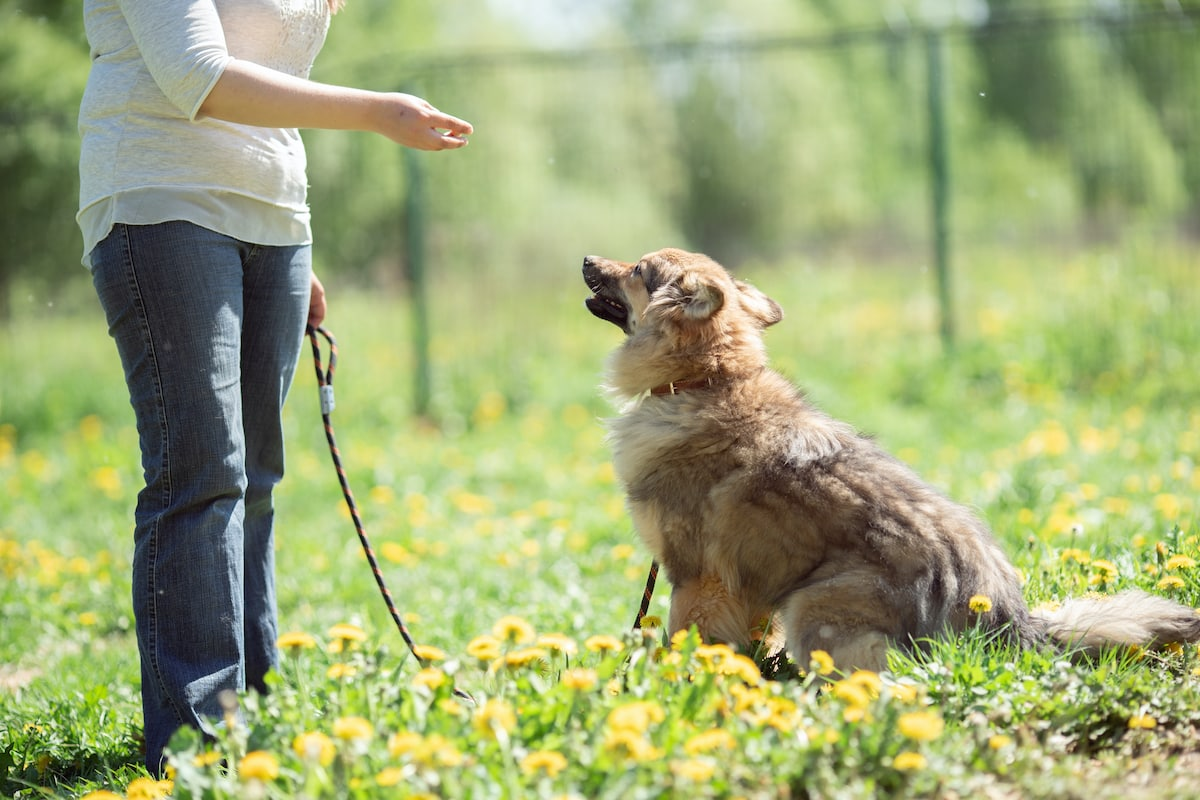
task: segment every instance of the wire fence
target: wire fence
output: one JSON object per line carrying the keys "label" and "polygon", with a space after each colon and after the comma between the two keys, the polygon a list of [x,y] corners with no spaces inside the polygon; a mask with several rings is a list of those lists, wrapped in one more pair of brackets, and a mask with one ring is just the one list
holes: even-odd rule
{"label": "wire fence", "polygon": [[[747,261],[875,262],[928,272],[939,310],[935,328],[949,349],[962,311],[958,282],[976,270],[1034,253],[1162,247],[1181,273],[1196,269],[1191,246],[1200,229],[1200,9],[1163,6],[1101,14],[1068,10],[1027,13],[941,27],[890,25],[819,33],[670,41],[547,52],[462,53],[389,63],[399,87],[433,98],[443,109],[479,108],[473,120],[482,133],[461,158],[394,162],[397,201],[409,200],[405,226],[384,223],[363,252],[363,227],[342,240],[346,262],[367,263],[401,252],[420,299],[428,262],[452,277],[456,265],[489,264],[469,279],[483,297],[502,297],[509,273],[497,264],[544,271],[554,280],[574,281],[568,266],[590,251],[633,257],[666,244],[699,248],[734,266]],[[326,205],[352,206],[353,175],[314,181],[343,193]],[[378,180],[383,153],[352,158]],[[1175,311],[1200,317],[1200,298],[1193,292]],[[480,108],[476,89],[486,78],[491,103]],[[405,190],[420,177],[421,192]]]}

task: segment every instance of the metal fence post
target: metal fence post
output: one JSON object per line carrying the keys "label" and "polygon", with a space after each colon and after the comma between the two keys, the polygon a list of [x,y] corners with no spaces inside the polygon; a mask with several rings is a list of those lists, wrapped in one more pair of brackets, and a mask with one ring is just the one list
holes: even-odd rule
{"label": "metal fence post", "polygon": [[950,190],[948,135],[946,115],[945,41],[943,33],[939,30],[926,31],[926,44],[928,91],[928,127],[932,213],[932,234],[940,318],[940,335],[945,353],[951,353],[954,347],[955,329],[951,278],[949,222]]}
{"label": "metal fence post", "polygon": [[426,275],[427,249],[425,236],[427,222],[424,198],[425,188],[423,167],[416,151],[405,148],[407,187],[405,195],[405,258],[412,300],[412,326],[414,354],[413,389],[414,413],[420,418],[428,415],[431,402],[431,371],[429,305]]}

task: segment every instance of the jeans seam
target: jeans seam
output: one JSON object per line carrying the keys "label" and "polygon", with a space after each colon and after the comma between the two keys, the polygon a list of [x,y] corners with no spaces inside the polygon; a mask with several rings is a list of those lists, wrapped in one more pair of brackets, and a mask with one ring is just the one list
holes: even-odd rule
{"label": "jeans seam", "polygon": [[[169,425],[166,413],[166,404],[163,395],[162,382],[154,340],[137,275],[137,270],[127,227],[122,227],[125,260],[128,265],[127,279],[151,366],[154,388],[154,399],[158,410],[162,479],[162,493],[159,509],[170,507],[172,495]],[[147,650],[151,659],[152,672],[159,685],[160,694],[166,701],[181,725],[187,718],[176,705],[175,699],[167,689],[162,679],[158,629],[159,623],[157,588],[157,567],[160,515],[155,518],[148,533],[148,566],[146,573],[149,585],[141,588],[149,591],[148,612],[150,616],[149,634],[150,640]]]}

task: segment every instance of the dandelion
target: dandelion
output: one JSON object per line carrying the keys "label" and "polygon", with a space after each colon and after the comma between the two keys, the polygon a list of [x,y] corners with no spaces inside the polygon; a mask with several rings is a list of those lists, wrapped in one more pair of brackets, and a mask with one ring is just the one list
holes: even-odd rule
{"label": "dandelion", "polygon": [[502,643],[496,638],[489,635],[483,635],[475,638],[468,643],[466,650],[469,655],[481,661],[490,661],[499,657],[502,651]]}
{"label": "dandelion", "polygon": [[326,672],[327,677],[334,680],[347,680],[355,676],[359,669],[354,665],[339,662],[331,665]]}
{"label": "dandelion", "polygon": [[1128,722],[1128,728],[1133,730],[1142,729],[1154,729],[1157,725],[1157,721],[1155,717],[1148,715],[1137,715],[1130,718]]}
{"label": "dandelion", "polygon": [[527,775],[533,775],[539,772],[543,772],[549,777],[555,777],[568,767],[568,760],[560,752],[540,750],[529,753],[521,760],[520,765],[521,771]]}
{"label": "dandelion", "polygon": [[193,757],[193,765],[200,768],[214,765],[220,762],[221,756],[219,752],[215,751],[206,751],[199,753]]}
{"label": "dandelion", "polygon": [[1181,570],[1187,570],[1196,567],[1197,562],[1191,557],[1184,555],[1174,555],[1167,559],[1164,565],[1164,569],[1168,571]]}
{"label": "dandelion", "polygon": [[1156,588],[1160,590],[1172,590],[1184,588],[1185,582],[1179,576],[1173,575],[1168,575],[1160,579],[1156,584]]}
{"label": "dandelion", "polygon": [[847,680],[840,680],[835,683],[832,689],[833,695],[844,702],[852,709],[865,709],[870,703],[870,695],[863,687]]}
{"label": "dandelion", "polygon": [[988,748],[994,751],[998,751],[1007,748],[1013,744],[1013,739],[1009,736],[1001,734],[992,735],[988,740]]}
{"label": "dandelion", "polygon": [[375,781],[378,786],[385,788],[391,788],[399,785],[404,779],[404,771],[395,767],[389,767],[380,771],[375,777]]}
{"label": "dandelion", "polygon": [[889,684],[888,691],[892,699],[904,704],[911,704],[915,702],[918,695],[918,691],[917,687],[910,684]]}
{"label": "dandelion", "polygon": [[684,745],[684,751],[691,756],[712,752],[716,750],[733,750],[736,746],[736,739],[725,729],[714,728],[691,737]]}
{"label": "dandelion", "polygon": [[421,662],[433,662],[444,661],[447,657],[446,653],[437,647],[426,645],[416,645],[414,648],[414,653]]}
{"label": "dandelion", "polygon": [[332,732],[336,738],[351,742],[364,742],[372,738],[374,734],[374,729],[372,723],[363,717],[355,716],[350,716],[337,719],[333,724]]}
{"label": "dandelion", "polygon": [[569,689],[576,691],[588,691],[594,688],[598,682],[598,675],[594,670],[585,668],[575,668],[564,670],[561,676],[561,683]]}
{"label": "dandelion", "polygon": [[610,730],[606,733],[605,742],[605,749],[611,752],[623,754],[627,758],[636,762],[643,763],[652,761],[662,758],[664,751],[655,747],[641,734],[628,730]]}
{"label": "dandelion", "polygon": [[719,674],[735,677],[750,685],[756,685],[762,681],[762,675],[756,663],[745,655],[735,654],[723,662],[718,668]]}
{"label": "dandelion", "polygon": [[88,793],[82,796],[79,800],[124,800],[122,796],[113,792],[106,790],[96,790]]}
{"label": "dandelion", "polygon": [[338,653],[352,649],[360,643],[366,640],[366,633],[357,626],[346,623],[340,623],[330,628],[327,634],[330,639],[328,650],[333,653]]}
{"label": "dandelion", "polygon": [[643,629],[661,629],[663,626],[662,617],[647,614],[641,618],[639,626]]}
{"label": "dandelion", "polygon": [[810,669],[815,672],[823,676],[832,674],[835,668],[833,659],[827,651],[823,650],[813,650],[810,654]]}
{"label": "dandelion", "polygon": [[419,671],[413,676],[412,685],[430,690],[435,691],[448,681],[448,677],[441,669],[435,668],[426,668]]}
{"label": "dandelion", "polygon": [[516,726],[516,717],[514,711],[505,701],[497,699],[489,699],[476,713],[474,723],[477,730],[486,735],[497,738],[501,732],[506,734],[512,732]]}
{"label": "dandelion", "polygon": [[715,766],[709,761],[697,759],[688,759],[684,760],[673,760],[670,765],[671,773],[679,778],[696,783],[706,783],[712,780],[715,773]]}
{"label": "dandelion", "polygon": [[492,633],[498,640],[509,643],[522,644],[532,641],[535,637],[535,630],[530,623],[519,617],[510,615],[503,617],[494,624]]}
{"label": "dandelion", "polygon": [[913,752],[902,752],[893,759],[892,765],[894,769],[905,772],[910,771],[918,771],[927,768],[927,761],[925,757],[919,753]]}
{"label": "dandelion", "polygon": [[651,701],[638,701],[614,708],[608,715],[607,724],[610,729],[644,733],[650,725],[663,722],[665,718],[665,713],[660,705]]}
{"label": "dandelion", "polygon": [[546,661],[548,657],[548,653],[545,649],[537,647],[530,647],[514,651],[506,654],[503,659],[504,665],[511,668],[519,668]]}
{"label": "dandelion", "polygon": [[944,729],[944,721],[940,716],[934,713],[925,711],[908,712],[900,716],[897,722],[897,728],[902,735],[916,741],[931,741],[937,739],[942,733]]}
{"label": "dandelion", "polygon": [[463,755],[448,738],[439,734],[432,734],[424,740],[414,753],[416,760],[423,764],[433,767],[457,767],[462,765],[465,759]]}
{"label": "dandelion", "polygon": [[171,781],[162,781],[147,777],[139,777],[129,783],[126,789],[126,800],[158,800],[169,797],[172,788]]}
{"label": "dandelion", "polygon": [[279,774],[279,764],[275,757],[269,752],[259,750],[247,753],[238,764],[238,771],[239,779],[244,782],[254,780],[265,782],[273,781]]}
{"label": "dandelion", "polygon": [[293,741],[293,750],[303,761],[315,762],[323,766],[328,766],[333,761],[336,751],[333,741],[327,736],[320,732],[309,732],[298,735]]}
{"label": "dandelion", "polygon": [[878,697],[882,686],[882,682],[877,673],[867,670],[857,670],[845,679],[850,683],[859,686],[873,699]]}
{"label": "dandelion", "polygon": [[316,638],[309,634],[304,632],[288,632],[281,635],[277,640],[277,645],[279,649],[286,651],[290,655],[295,655],[301,650],[310,649],[316,646]]}
{"label": "dandelion", "polygon": [[584,646],[589,652],[602,653],[619,653],[624,649],[624,645],[619,638],[609,635],[595,635],[590,637],[585,641]]}
{"label": "dandelion", "polygon": [[99,620],[99,616],[94,612],[89,611],[85,611],[78,614],[77,621],[81,626],[88,627],[92,627],[98,624]]}
{"label": "dandelion", "polygon": [[1086,551],[1076,548],[1066,548],[1060,552],[1060,561],[1065,564],[1073,561],[1082,565],[1088,565],[1091,561],[1091,555]]}
{"label": "dandelion", "polygon": [[556,633],[540,635],[537,640],[537,645],[551,651],[567,656],[575,655],[578,651],[578,647],[575,641],[566,635]]}
{"label": "dandelion", "polygon": [[418,733],[406,731],[394,733],[389,737],[387,744],[387,750],[392,757],[398,757],[415,752],[423,744],[423,737]]}

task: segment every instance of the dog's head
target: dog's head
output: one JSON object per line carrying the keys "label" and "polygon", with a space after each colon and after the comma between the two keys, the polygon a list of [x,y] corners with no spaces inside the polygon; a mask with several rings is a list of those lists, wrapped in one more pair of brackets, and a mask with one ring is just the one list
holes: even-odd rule
{"label": "dog's head", "polygon": [[[751,354],[759,364],[763,360],[759,333],[782,318],[782,311],[776,303],[753,286],[732,277],[723,267],[704,255],[668,248],[648,254],[634,264],[592,256],[584,258],[583,277],[593,295],[586,300],[588,311],[625,331],[627,360],[638,360],[648,388],[659,382],[715,375],[723,364],[727,372]],[[618,387],[623,391],[632,391],[633,387]]]}

